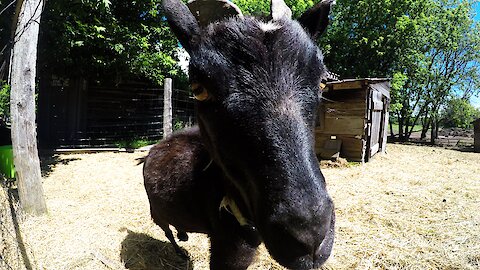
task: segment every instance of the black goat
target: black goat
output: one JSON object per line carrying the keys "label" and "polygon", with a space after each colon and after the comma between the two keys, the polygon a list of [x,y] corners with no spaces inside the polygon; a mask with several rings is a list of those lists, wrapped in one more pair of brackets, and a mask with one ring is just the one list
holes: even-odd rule
{"label": "black goat", "polygon": [[[190,55],[189,75],[196,104],[199,128],[172,137],[153,149],[145,165],[147,189],[155,222],[163,228],[173,244],[173,237],[167,225],[172,224],[180,230],[180,238],[186,239],[184,231],[197,231],[209,234],[211,241],[211,269],[245,269],[251,261],[258,241],[248,238],[251,228],[249,222],[254,226],[272,257],[281,264],[291,269],[308,269],[320,267],[329,256],[333,245],[335,216],[333,203],[327,192],[325,180],[320,170],[314,150],[313,130],[319,103],[320,83],[326,72],[322,54],[313,40],[326,28],[332,0],[324,0],[303,14],[297,22],[291,19],[291,11],[282,0],[271,0],[271,20],[267,21],[258,18],[238,16],[200,25],[188,7],[181,0],[163,0],[163,9],[173,32]],[[236,217],[219,214],[218,207],[228,200]],[[204,171],[211,159],[213,167]],[[230,2],[221,0],[225,5]]]}
{"label": "black goat", "polygon": [[[227,211],[234,212],[238,219],[242,220],[233,199],[234,194],[226,194],[229,188],[225,186],[224,176],[220,169],[210,158],[203,144],[198,127],[194,127],[173,134],[153,147],[144,161],[144,182],[150,205],[151,215],[155,223],[163,229],[166,236],[173,245],[177,253],[181,256],[185,255],[176,242],[169,225],[174,226],[177,230],[177,236],[179,240],[184,241],[188,240],[187,232],[193,232],[206,233],[211,237],[212,247],[211,269],[246,269],[253,258],[260,239],[254,228],[248,224],[240,223],[235,217]],[[223,202],[226,212],[219,209]]]}

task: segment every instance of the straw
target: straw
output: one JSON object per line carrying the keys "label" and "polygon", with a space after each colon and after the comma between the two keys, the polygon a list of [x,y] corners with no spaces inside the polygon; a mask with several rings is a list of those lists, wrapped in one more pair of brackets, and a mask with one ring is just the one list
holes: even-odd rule
{"label": "straw", "polygon": [[[389,144],[387,155],[378,155],[370,162],[365,164],[334,166],[330,164],[322,170],[328,183],[328,190],[335,203],[337,221],[334,251],[324,268],[329,269],[480,269],[480,154],[468,153],[438,148]],[[44,186],[49,213],[41,217],[28,217],[21,220],[20,228],[34,269],[208,269],[209,259],[209,240],[205,235],[189,233],[189,241],[179,243],[189,256],[188,262],[179,258],[159,227],[150,220],[148,201],[143,187],[142,168],[135,159],[141,157],[143,153],[99,153],[76,155],[59,155],[57,163],[52,165],[50,173],[44,178]],[[269,255],[262,245],[255,261],[249,269],[283,269]],[[9,262],[19,257],[13,252],[3,252],[9,248],[0,241],[0,250],[3,257],[10,256]],[[2,221],[11,213],[3,211]],[[11,238],[8,245],[15,245],[15,238]]]}

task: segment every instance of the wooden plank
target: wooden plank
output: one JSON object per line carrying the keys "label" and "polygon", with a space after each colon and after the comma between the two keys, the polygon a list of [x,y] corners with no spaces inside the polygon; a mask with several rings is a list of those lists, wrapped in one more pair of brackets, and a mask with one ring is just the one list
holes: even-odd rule
{"label": "wooden plank", "polygon": [[373,157],[377,152],[378,154],[379,148],[379,143],[374,144],[372,147],[371,145],[370,152],[370,157]]}
{"label": "wooden plank", "polygon": [[340,155],[350,161],[363,162],[364,160],[363,153],[362,151],[358,151],[352,152],[354,151],[348,152],[342,151]]}
{"label": "wooden plank", "polygon": [[390,100],[390,83],[389,81],[386,81],[382,82],[369,84],[372,89],[374,89],[379,92],[389,100]]}
{"label": "wooden plank", "polygon": [[331,116],[357,116],[363,118],[365,117],[365,113],[366,107],[364,103],[353,103],[349,104],[345,103],[327,103],[326,105],[325,103],[323,109],[325,114]]}
{"label": "wooden plank", "polygon": [[382,128],[380,132],[381,136],[380,141],[381,141],[380,150],[381,153],[385,153],[386,151],[387,141],[388,135],[389,115],[389,108],[390,104],[388,99],[386,97],[384,100],[384,108],[382,112],[383,121]]}
{"label": "wooden plank", "polygon": [[373,110],[376,111],[383,111],[384,107],[384,106],[383,102],[379,101],[381,102],[377,101],[374,101],[373,104]]}
{"label": "wooden plank", "polygon": [[361,89],[349,89],[345,90],[339,91],[334,91],[321,94],[323,98],[324,96],[326,102],[332,101],[337,102],[342,102],[350,104],[350,103],[355,102],[360,102],[365,103],[366,95],[367,94],[365,90]]}
{"label": "wooden plank", "polygon": [[330,140],[326,140],[323,144],[323,147],[321,147],[319,153],[318,153],[322,159],[335,159],[339,158],[342,144],[342,141],[338,139],[328,139]]}
{"label": "wooden plank", "polygon": [[365,140],[356,138],[339,136],[338,139],[339,137],[342,141],[343,142],[342,147],[345,149],[353,151],[361,151],[365,143]]}
{"label": "wooden plank", "polygon": [[351,82],[346,82],[333,84],[329,85],[329,89],[331,87],[334,89],[332,90],[336,90],[355,89],[361,89],[363,85],[363,81],[353,81]]}
{"label": "wooden plank", "polygon": [[[362,136],[357,136],[342,134],[344,135],[336,135],[336,139],[342,141],[341,149],[340,153],[340,157],[346,158],[352,161],[362,161],[363,159],[366,143],[365,139],[362,138]],[[325,134],[321,133],[317,133],[315,138],[316,138],[315,150],[318,156],[324,151],[324,145],[326,141],[330,140],[330,135]]]}
{"label": "wooden plank", "polygon": [[332,135],[340,134],[363,135],[365,126],[365,119],[359,118],[333,118],[325,117],[323,133],[328,134],[334,134]]}
{"label": "wooden plank", "polygon": [[326,108],[330,108],[338,110],[356,110],[365,111],[366,109],[366,105],[364,101],[360,101],[356,100],[355,101],[343,102],[325,102],[323,103]]}

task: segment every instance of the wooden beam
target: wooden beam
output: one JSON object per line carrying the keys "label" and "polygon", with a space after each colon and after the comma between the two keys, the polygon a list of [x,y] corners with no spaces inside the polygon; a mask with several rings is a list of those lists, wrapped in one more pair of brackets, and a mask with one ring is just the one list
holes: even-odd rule
{"label": "wooden beam", "polygon": [[167,78],[165,79],[164,88],[164,102],[163,123],[163,136],[164,138],[171,134],[172,132],[172,95],[173,83],[171,78]]}
{"label": "wooden beam", "polygon": [[353,89],[362,89],[363,85],[363,81],[353,81],[349,82],[345,82],[332,84],[331,85],[333,88],[333,90]]}

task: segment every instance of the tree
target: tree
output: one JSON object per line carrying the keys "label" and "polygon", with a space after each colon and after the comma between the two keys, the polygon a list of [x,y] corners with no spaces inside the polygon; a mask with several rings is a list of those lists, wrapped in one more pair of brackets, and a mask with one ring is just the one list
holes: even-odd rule
{"label": "tree", "polygon": [[161,10],[159,1],[149,0],[129,1],[125,0],[113,1],[74,1],[58,0],[56,1],[47,1],[44,16],[44,24],[41,29],[39,62],[43,73],[69,77],[80,76],[98,84],[116,84],[133,79],[148,80],[155,84],[162,85],[165,77],[183,78],[183,74],[177,64],[178,42],[171,32]]}
{"label": "tree", "polygon": [[17,9],[19,10],[11,55],[10,67],[11,89],[11,101],[12,135],[12,142],[20,202],[22,207],[25,212],[35,214],[45,214],[47,210],[43,192],[36,139],[35,110],[35,87],[37,44],[40,19],[43,4],[43,0],[19,0],[17,4]]}
{"label": "tree", "polygon": [[8,76],[7,76],[10,45],[9,41],[12,35],[11,30],[12,18],[15,11],[15,1],[8,1],[0,0],[0,80],[7,80]]}
{"label": "tree", "polygon": [[448,101],[446,108],[442,111],[441,116],[441,121],[444,127],[472,128],[472,122],[478,118],[480,118],[480,110],[473,107],[467,99],[461,98],[453,98]]}
{"label": "tree", "polygon": [[[244,14],[251,15],[266,15],[270,14],[270,1],[245,0],[235,0],[231,2],[233,2],[241,9]],[[296,1],[294,0],[285,0],[285,3],[289,6],[292,11],[293,17],[296,18],[302,15],[304,11],[311,7],[319,1],[305,0]]]}
{"label": "tree", "polygon": [[333,12],[332,23],[327,31],[327,35],[321,39],[327,67],[344,77],[392,77],[392,118],[398,122],[400,139],[407,140],[410,136],[416,123],[422,122],[426,128],[434,131],[433,139],[438,128],[438,113],[453,92],[471,92],[478,88],[479,69],[478,56],[478,40],[480,36],[478,25],[473,25],[472,16],[473,12],[472,5],[473,1],[439,0],[384,0],[370,0],[352,1],[339,1]]}
{"label": "tree", "polygon": [[431,133],[431,144],[438,136],[438,132],[440,121],[440,111],[446,104],[449,98],[460,92],[470,91],[469,86],[472,83],[478,85],[480,74],[479,70],[480,64],[480,24],[474,24],[471,15],[472,8],[470,2],[448,1],[439,1],[441,11],[438,12],[438,20],[434,22],[437,30],[433,36],[432,46],[427,55],[431,62],[428,83],[425,87],[426,91],[426,95],[423,106],[426,113],[424,117],[424,130],[430,127]]}

